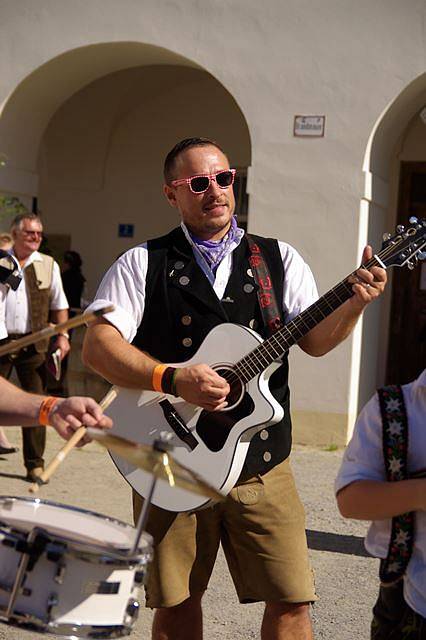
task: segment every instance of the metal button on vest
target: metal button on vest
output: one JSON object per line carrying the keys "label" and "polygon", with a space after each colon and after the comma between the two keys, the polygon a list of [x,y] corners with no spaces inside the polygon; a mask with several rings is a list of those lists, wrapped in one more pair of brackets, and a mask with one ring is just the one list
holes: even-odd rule
{"label": "metal button on vest", "polygon": [[266,462],[270,462],[272,457],[271,453],[268,451],[266,451],[263,455],[263,460]]}
{"label": "metal button on vest", "polygon": [[251,268],[248,268],[247,270],[247,274],[248,276],[253,278],[254,277]]}
{"label": "metal button on vest", "polygon": [[174,268],[180,270],[185,267],[185,263],[181,261],[178,261],[174,264]]}
{"label": "metal button on vest", "polygon": [[181,322],[184,326],[188,326],[191,324],[192,320],[191,316],[187,315],[186,315],[181,318]]}
{"label": "metal button on vest", "polygon": [[269,432],[265,429],[263,429],[260,433],[260,438],[263,440],[267,440],[269,437]]}
{"label": "metal button on vest", "polygon": [[249,322],[249,327],[253,329],[256,329],[258,324],[256,320],[255,319],[251,319]]}
{"label": "metal button on vest", "polygon": [[250,293],[254,290],[254,286],[252,284],[248,283],[243,286],[243,288],[244,292],[249,293]]}
{"label": "metal button on vest", "polygon": [[181,276],[179,279],[179,285],[180,283],[183,287],[184,286],[188,285],[190,281],[189,277],[185,276]]}
{"label": "metal button on vest", "polygon": [[184,338],[182,341],[183,346],[188,347],[192,346],[192,339],[187,337],[188,338]]}

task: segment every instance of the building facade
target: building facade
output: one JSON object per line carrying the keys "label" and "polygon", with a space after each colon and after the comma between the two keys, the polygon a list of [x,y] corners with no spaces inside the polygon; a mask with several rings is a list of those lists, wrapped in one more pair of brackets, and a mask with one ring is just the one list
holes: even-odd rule
{"label": "building facade", "polygon": [[[261,5],[253,0],[72,0],[0,0],[1,61],[0,92],[0,193],[41,212],[52,248],[72,248],[82,254],[90,299],[104,270],[124,250],[177,224],[177,216],[162,197],[162,159],[179,138],[196,135],[214,138],[227,150],[231,163],[244,179],[239,186],[248,193],[248,231],[282,239],[296,247],[313,269],[322,294],[355,268],[367,241],[379,248],[382,234],[405,222],[412,213],[426,213],[426,46],[424,1],[370,0],[271,0]],[[295,347],[291,356],[291,380],[296,441],[311,443],[345,444],[358,409],[385,378],[408,377],[426,355],[426,267],[392,278],[384,299],[369,308],[352,337],[326,357],[312,360]],[[0,223],[7,226],[7,214]]]}

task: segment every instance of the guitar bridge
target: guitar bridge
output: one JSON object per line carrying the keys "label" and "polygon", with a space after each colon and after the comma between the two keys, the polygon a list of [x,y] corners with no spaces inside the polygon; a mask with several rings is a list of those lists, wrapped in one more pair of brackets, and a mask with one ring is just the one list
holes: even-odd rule
{"label": "guitar bridge", "polygon": [[176,410],[170,401],[166,399],[159,402],[167,422],[178,438],[187,444],[192,452],[197,447],[199,443]]}

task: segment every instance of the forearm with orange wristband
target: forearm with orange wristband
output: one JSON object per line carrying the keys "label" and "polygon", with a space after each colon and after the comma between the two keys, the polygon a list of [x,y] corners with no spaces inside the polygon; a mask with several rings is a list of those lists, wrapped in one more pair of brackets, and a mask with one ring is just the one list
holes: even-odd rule
{"label": "forearm with orange wristband", "polygon": [[38,421],[40,425],[45,426],[49,426],[49,416],[52,409],[59,399],[60,398],[50,396],[45,398],[42,402],[40,406],[39,411]]}
{"label": "forearm with orange wristband", "polygon": [[171,395],[178,396],[176,389],[176,376],[179,368],[171,367],[163,364],[159,364],[154,367],[152,378],[152,386],[155,391]]}

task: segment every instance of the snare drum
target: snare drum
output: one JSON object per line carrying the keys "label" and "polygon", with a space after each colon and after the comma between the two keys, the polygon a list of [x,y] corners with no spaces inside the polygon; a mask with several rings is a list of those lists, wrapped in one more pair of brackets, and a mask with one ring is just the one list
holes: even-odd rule
{"label": "snare drum", "polygon": [[0,621],[39,632],[70,636],[97,638],[114,638],[130,633],[139,611],[138,592],[144,581],[147,568],[152,556],[151,537],[146,533],[142,535],[137,553],[129,554],[135,539],[136,529],[120,521],[92,512],[39,499],[0,496]]}

